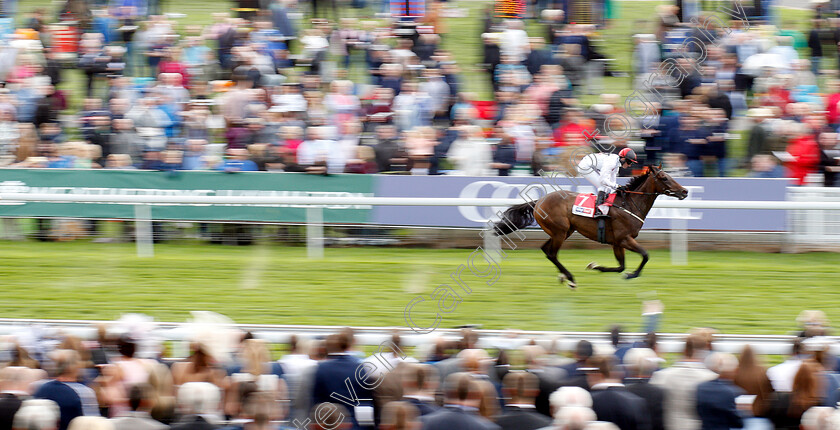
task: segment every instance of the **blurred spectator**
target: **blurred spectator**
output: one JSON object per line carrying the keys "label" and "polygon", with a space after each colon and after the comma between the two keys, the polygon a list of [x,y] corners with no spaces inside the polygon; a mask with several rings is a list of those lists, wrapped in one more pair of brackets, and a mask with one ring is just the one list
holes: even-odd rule
{"label": "blurred spectator", "polygon": [[650,418],[647,414],[647,410],[645,400],[629,391],[620,381],[612,366],[613,356],[595,356],[586,363],[594,369],[587,374],[588,383],[591,388],[592,398],[592,409],[600,421],[614,422],[621,430],[650,429]]}
{"label": "blurred spectator", "polygon": [[151,396],[152,391],[152,387],[144,382],[131,387],[128,394],[128,404],[130,410],[126,412],[120,417],[112,419],[114,430],[164,430],[169,427],[151,418],[150,412],[153,404],[153,400]]}
{"label": "blurred spectator", "polygon": [[219,367],[216,360],[209,351],[207,346],[195,341],[191,346],[191,355],[188,360],[173,363],[171,370],[174,385],[179,386],[191,382],[206,382],[211,383],[217,386],[223,386],[224,370]]}
{"label": "blurred spectator", "polygon": [[[0,369],[0,405],[0,429],[5,430],[11,430],[15,415],[20,409],[23,403],[28,400],[30,396],[27,391],[28,387],[31,382],[31,369],[19,366],[8,366]],[[58,418],[56,415],[56,422]]]}
{"label": "blurred spectator", "polygon": [[382,412],[382,419],[380,425],[381,430],[406,430],[414,428],[419,428],[420,424],[418,420],[418,411],[416,407],[407,402],[391,402],[386,405]]}
{"label": "blurred spectator", "polygon": [[83,416],[87,413],[99,415],[95,407],[86,409],[85,404],[90,405],[91,400],[96,406],[95,395],[91,389],[77,382],[79,378],[80,368],[79,356],[77,352],[72,350],[56,350],[52,356],[54,377],[43,384],[33,394],[34,398],[51,400],[58,405],[60,412],[59,430],[66,430],[73,419],[77,417]]}
{"label": "blurred spectator", "polygon": [[589,367],[587,363],[589,359],[593,357],[594,353],[594,348],[591,342],[584,340],[580,340],[577,344],[574,354],[575,362],[561,366],[561,369],[565,371],[566,373],[567,380],[571,379],[575,380],[574,385],[589,389],[589,385],[583,372],[579,369]]}
{"label": "blurred spectator", "polygon": [[837,426],[837,418],[836,409],[829,407],[815,406],[807,410],[802,417],[800,427],[803,430],[820,430],[836,428]]}
{"label": "blurred spectator", "polygon": [[433,366],[426,364],[407,363],[400,369],[403,392],[403,401],[412,404],[417,410],[420,415],[424,416],[433,413],[439,409],[435,402],[434,394],[437,390],[439,377],[437,372]]}
{"label": "blurred spectator", "polygon": [[475,126],[465,126],[459,132],[459,138],[452,143],[447,154],[447,159],[453,163],[455,170],[451,173],[469,176],[484,176],[488,174],[493,155],[489,143],[484,139],[483,134],[480,128]]}
{"label": "blurred spectator", "polygon": [[59,428],[60,418],[61,414],[59,406],[54,401],[41,399],[30,399],[22,402],[18,411],[14,416],[14,420],[10,427],[15,430],[55,430]]}
{"label": "blurred spectator", "polygon": [[720,429],[743,428],[743,423],[741,417],[736,407],[735,399],[740,393],[740,389],[735,386],[732,381],[738,366],[738,360],[731,354],[718,352],[710,355],[706,361],[710,369],[719,375],[716,379],[702,383],[697,386],[697,413],[702,422],[702,429]]}
{"label": "blurred spectator", "polygon": [[102,417],[90,417],[82,416],[74,419],[70,424],[68,428],[70,430],[114,430],[113,423],[107,419]]}
{"label": "blurred spectator", "polygon": [[819,147],[814,136],[805,124],[794,124],[792,131],[792,140],[787,149],[790,159],[787,164],[788,176],[794,178],[794,185],[805,185],[808,175],[817,172],[820,158],[820,152]]}
{"label": "blurred spectator", "polygon": [[821,405],[821,383],[818,377],[818,373],[821,368],[819,364],[811,360],[804,360],[800,365],[794,376],[791,391],[780,393],[769,413],[769,417],[777,428],[795,428],[800,422],[803,414],[812,407]]}
{"label": "blurred spectator", "polygon": [[838,145],[838,133],[829,132],[831,133],[824,132],[819,135],[820,155],[820,169],[824,179],[823,185],[827,187],[840,186],[838,182],[838,172],[840,172],[840,145]]}
{"label": "blurred spectator", "polygon": [[663,389],[665,393],[664,411],[665,423],[665,428],[696,429],[701,428],[701,423],[697,415],[697,385],[715,378],[716,374],[705,367],[697,356],[703,347],[703,341],[698,335],[691,335],[686,340],[682,358],[671,367],[664,369],[653,374],[650,383]]}
{"label": "blurred spectator", "polygon": [[756,355],[752,347],[748,345],[743,348],[733,382],[747,394],[755,397],[750,406],[750,416],[745,419],[745,424],[749,425],[752,422],[766,422],[766,417],[770,408],[773,397],[774,390],[770,380],[767,375],[767,369],[759,363],[759,359]]}
{"label": "blurred spectator", "polygon": [[225,158],[223,162],[215,166],[214,169],[215,170],[231,173],[236,172],[257,171],[258,167],[257,164],[250,160],[248,150],[243,148],[231,148],[226,151]]}
{"label": "blurred spectator", "polygon": [[[331,395],[360,400],[360,405],[353,409],[347,416],[351,419],[354,429],[359,429],[371,425],[368,421],[373,418],[372,406],[367,399],[373,399],[372,391],[360,384],[356,376],[356,370],[361,361],[348,352],[353,342],[352,335],[345,333],[331,335],[327,338],[326,345],[328,353],[327,359],[319,363],[314,376],[312,392],[313,404],[319,404],[327,401],[332,398]],[[363,410],[371,412],[360,422],[357,418],[356,413]],[[345,380],[350,380],[346,384]]]}
{"label": "blurred spectator", "polygon": [[661,360],[651,348],[631,348],[624,356],[624,367],[627,374],[625,382],[628,391],[644,399],[646,404],[646,410],[649,418],[651,430],[664,430],[663,410],[665,393],[663,388],[650,384],[650,378],[655,370],[660,366]]}
{"label": "blurred spectator", "polygon": [[752,157],[751,164],[751,169],[747,176],[757,178],[780,178],[784,177],[784,171],[773,156],[764,154],[757,154]]}
{"label": "blurred spectator", "polygon": [[590,408],[578,406],[570,406],[560,409],[555,418],[555,428],[562,430],[583,430],[589,428],[588,425],[596,420],[596,415]]}
{"label": "blurred spectator", "polygon": [[207,430],[217,428],[222,418],[219,408],[221,397],[220,389],[217,386],[207,382],[188,382],[180,386],[177,397],[178,407],[182,415],[180,420],[172,425],[170,429],[177,430]]}
{"label": "blurred spectator", "polygon": [[687,159],[684,154],[676,153],[670,153],[662,156],[663,170],[671,176],[675,178],[680,177],[688,177],[692,176],[692,171],[686,166]]}
{"label": "blurred spectator", "polygon": [[501,427],[476,414],[481,400],[481,389],[472,376],[466,373],[453,373],[446,378],[444,385],[444,407],[421,418],[424,430],[450,429],[455,428],[469,430],[499,429]]}
{"label": "blurred spectator", "polygon": [[551,420],[546,416],[536,412],[535,398],[539,391],[539,379],[534,374],[525,372],[518,373],[508,373],[503,379],[503,391],[506,399],[504,413],[496,422],[504,430],[520,429],[525,430],[534,430],[551,425]]}
{"label": "blurred spectator", "polygon": [[767,376],[771,382],[774,390],[781,392],[791,392],[794,378],[801,364],[805,358],[803,352],[802,340],[798,338],[792,342],[791,355],[783,362],[777,365],[767,369]]}

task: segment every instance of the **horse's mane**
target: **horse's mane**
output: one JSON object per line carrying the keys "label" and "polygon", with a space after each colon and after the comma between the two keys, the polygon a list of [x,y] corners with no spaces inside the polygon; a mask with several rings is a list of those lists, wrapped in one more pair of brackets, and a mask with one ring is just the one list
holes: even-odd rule
{"label": "horse's mane", "polygon": [[645,172],[637,176],[632,177],[625,186],[629,190],[635,190],[643,184],[650,174],[650,170],[647,168]]}

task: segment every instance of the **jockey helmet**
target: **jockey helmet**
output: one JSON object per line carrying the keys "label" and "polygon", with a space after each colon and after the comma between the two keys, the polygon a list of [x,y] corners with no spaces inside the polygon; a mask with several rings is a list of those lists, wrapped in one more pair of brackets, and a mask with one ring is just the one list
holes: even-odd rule
{"label": "jockey helmet", "polygon": [[623,148],[619,153],[619,157],[624,161],[626,161],[632,164],[633,163],[637,163],[638,161],[635,153],[632,149],[628,148]]}

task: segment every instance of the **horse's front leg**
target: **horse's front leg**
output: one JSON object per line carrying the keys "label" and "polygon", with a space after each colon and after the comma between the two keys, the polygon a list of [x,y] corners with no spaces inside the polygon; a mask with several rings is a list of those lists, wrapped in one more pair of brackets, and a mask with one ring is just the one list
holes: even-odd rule
{"label": "horse's front leg", "polygon": [[647,251],[640,246],[636,240],[631,237],[626,237],[622,242],[622,246],[627,249],[634,252],[638,253],[642,256],[642,260],[640,265],[636,271],[626,274],[625,275],[625,279],[631,279],[635,278],[639,276],[643,268],[649,259]]}
{"label": "horse's front leg", "polygon": [[623,272],[625,269],[625,252],[624,248],[619,244],[613,245],[614,253],[615,257],[619,264],[619,267],[607,267],[601,266],[594,262],[590,263],[587,267],[587,269],[594,270],[601,272]]}

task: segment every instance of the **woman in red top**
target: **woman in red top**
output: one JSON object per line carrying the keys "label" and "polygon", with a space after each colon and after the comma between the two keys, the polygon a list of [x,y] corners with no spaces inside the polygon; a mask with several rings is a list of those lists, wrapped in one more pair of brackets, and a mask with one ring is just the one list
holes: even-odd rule
{"label": "woman in red top", "polygon": [[820,156],[819,147],[814,136],[808,133],[807,126],[803,124],[796,124],[797,129],[790,143],[787,148],[787,152],[793,157],[793,160],[787,163],[788,175],[795,180],[795,184],[802,186],[805,182],[805,177],[810,173],[817,173],[819,166]]}
{"label": "woman in red top", "polygon": [[583,119],[582,113],[577,109],[569,109],[566,114],[566,119],[563,125],[555,130],[553,134],[555,147],[584,145],[586,142],[586,137],[584,133],[587,129],[582,125]]}
{"label": "woman in red top", "polygon": [[171,73],[180,74],[182,77],[181,83],[184,87],[189,89],[189,75],[186,66],[180,60],[180,50],[177,48],[169,48],[166,53],[163,59],[159,64],[159,74],[164,73]]}
{"label": "woman in red top", "polygon": [[838,109],[838,103],[840,103],[840,81],[836,80],[829,81],[827,89],[829,93],[826,99],[826,108],[827,112],[826,117],[828,124],[835,128],[840,124],[840,109]]}

